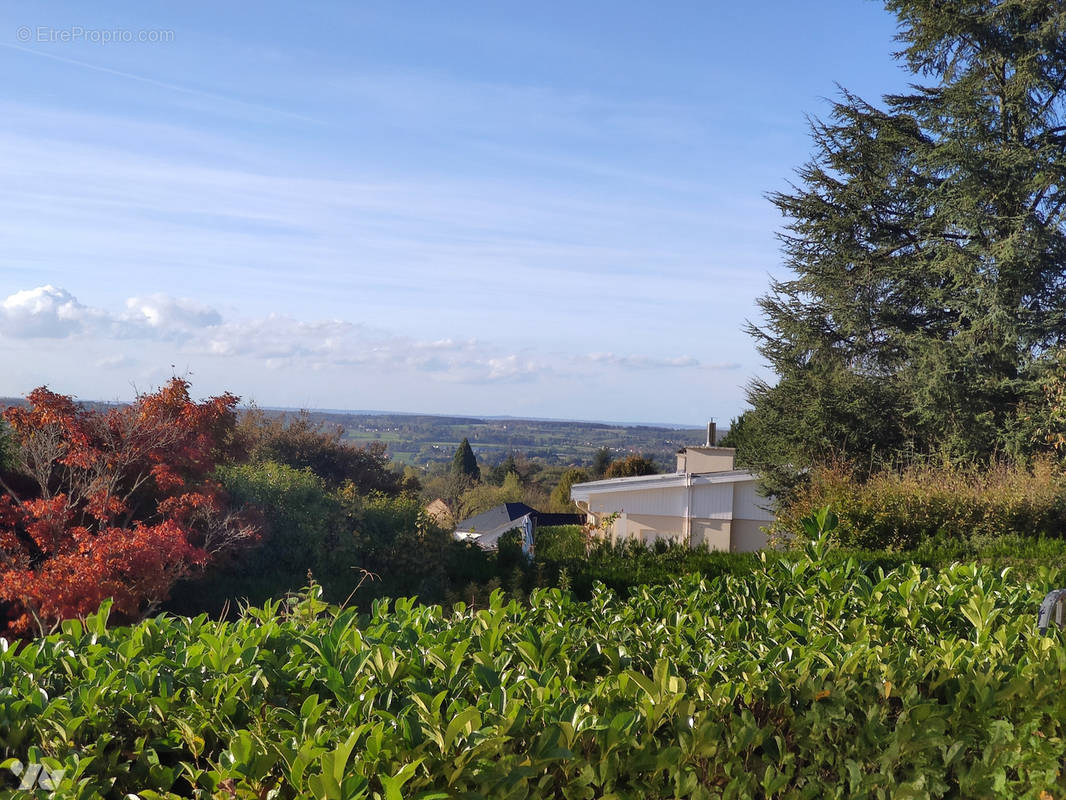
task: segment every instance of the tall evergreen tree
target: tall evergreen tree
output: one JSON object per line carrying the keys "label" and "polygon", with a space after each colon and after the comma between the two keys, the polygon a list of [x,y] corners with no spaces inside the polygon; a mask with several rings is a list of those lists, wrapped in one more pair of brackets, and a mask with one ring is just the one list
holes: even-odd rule
{"label": "tall evergreen tree", "polygon": [[469,443],[468,439],[464,437],[457,449],[452,461],[452,473],[468,477],[474,480],[480,480],[480,469],[477,463],[476,457]]}
{"label": "tall evergreen tree", "polygon": [[613,460],[612,452],[610,447],[605,445],[596,450],[591,467],[592,476],[596,479],[602,478]]}
{"label": "tall evergreen tree", "polygon": [[1066,5],[1050,0],[889,0],[886,6],[900,17],[900,57],[917,81],[907,94],[886,96],[880,109],[845,91],[827,121],[812,124],[815,153],[791,191],[770,195],[788,221],[781,239],[786,263],[796,276],[774,283],[760,304],[766,322],[748,326],[780,382],[754,381],[749,391],[748,440],[758,452],[743,454],[760,468],[798,467],[831,454],[851,457],[937,451],[968,458],[1024,448],[1028,439],[1019,410],[1034,396],[1066,333],[1066,24]]}

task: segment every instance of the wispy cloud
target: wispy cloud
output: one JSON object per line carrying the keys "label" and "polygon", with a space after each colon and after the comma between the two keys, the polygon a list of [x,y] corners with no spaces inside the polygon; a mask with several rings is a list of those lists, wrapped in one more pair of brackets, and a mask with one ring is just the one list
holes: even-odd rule
{"label": "wispy cloud", "polygon": [[319,121],[307,116],[272,106],[254,103],[232,95],[225,95],[154,78],[149,76],[116,69],[86,61],[63,56],[30,47],[0,41],[0,47],[36,57],[76,66],[82,69],[93,71],[127,80],[145,84],[159,89],[193,96],[231,105],[236,105],[312,123],[319,124]]}
{"label": "wispy cloud", "polygon": [[644,356],[635,356],[619,355],[612,353],[594,353],[586,357],[588,361],[596,364],[640,370],[649,369],[683,368],[699,366],[699,362],[691,356],[682,356],[670,358],[652,358]]}
{"label": "wispy cloud", "polygon": [[[595,353],[582,355],[525,351],[515,352],[479,339],[420,339],[353,321],[339,319],[307,321],[276,313],[258,318],[226,319],[219,310],[188,299],[160,294],[128,298],[123,311],[113,312],[84,304],[68,291],[49,285],[15,292],[0,302],[0,339],[95,340],[105,349],[140,342],[175,342],[185,356],[218,360],[251,361],[269,369],[341,370],[352,367],[372,368],[378,375],[399,372],[416,373],[436,382],[466,384],[531,382],[554,373],[578,374],[591,366],[623,373],[660,369],[732,369],[737,365],[721,364],[704,365],[691,355],[665,358],[638,354]],[[109,370],[135,363],[128,353],[101,357],[96,363]]]}

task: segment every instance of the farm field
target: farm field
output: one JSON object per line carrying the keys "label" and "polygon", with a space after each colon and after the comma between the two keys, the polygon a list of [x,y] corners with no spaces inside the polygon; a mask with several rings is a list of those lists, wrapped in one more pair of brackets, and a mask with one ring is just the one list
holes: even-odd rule
{"label": "farm field", "polygon": [[390,456],[395,460],[418,467],[449,462],[461,440],[467,437],[479,461],[491,464],[502,462],[510,452],[518,452],[549,464],[589,464],[598,449],[607,445],[615,458],[634,453],[641,453],[653,459],[663,468],[672,468],[675,453],[682,446],[701,443],[706,435],[704,429],[571,421],[476,418],[460,418],[428,415],[372,414],[314,411],[311,417],[345,427],[345,438],[356,445],[379,440],[387,443]]}
{"label": "farm field", "polygon": [[993,568],[956,564],[940,570],[905,565],[887,573],[853,558],[827,566],[822,545],[814,542],[801,558],[762,562],[746,574],[684,580],[619,597],[602,587],[583,603],[556,589],[534,591],[528,604],[507,601],[499,591],[484,608],[424,606],[408,599],[377,602],[369,615],[325,605],[313,594],[248,610],[234,623],[163,616],[130,627],[106,628],[104,611],[44,639],[3,645],[0,663],[0,762],[41,763],[55,779],[56,796],[413,798],[774,797],[1061,797],[1066,787],[1061,768],[1066,720],[1066,647],[1061,633],[1038,634],[1034,614],[1046,590],[1062,582],[1063,573],[1046,568],[1024,582]]}

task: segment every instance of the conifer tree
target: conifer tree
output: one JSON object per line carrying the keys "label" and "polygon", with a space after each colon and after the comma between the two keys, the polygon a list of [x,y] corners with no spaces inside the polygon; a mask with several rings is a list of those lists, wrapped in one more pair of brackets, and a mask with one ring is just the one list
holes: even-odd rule
{"label": "conifer tree", "polygon": [[1021,411],[1036,394],[1066,335],[1066,44],[1066,6],[1049,0],[889,0],[886,6],[900,18],[901,59],[916,81],[907,94],[884,96],[880,109],[845,91],[826,121],[812,123],[814,154],[791,191],[769,197],[788,221],[781,237],[785,262],[795,276],[774,282],[760,304],[765,322],[748,327],[779,379],[776,385],[756,380],[748,391],[753,410],[745,416],[746,438],[758,452],[742,455],[761,469],[798,468],[831,454],[874,461],[906,451],[946,453],[959,458],[984,458],[996,452],[1024,453],[1032,441]]}
{"label": "conifer tree", "polygon": [[477,463],[476,457],[469,443],[468,439],[464,437],[457,449],[452,461],[452,472],[457,475],[462,475],[475,480],[480,480],[480,469]]}
{"label": "conifer tree", "polygon": [[602,478],[610,465],[613,459],[611,448],[605,445],[599,448],[595,453],[591,467],[592,476],[597,479]]}

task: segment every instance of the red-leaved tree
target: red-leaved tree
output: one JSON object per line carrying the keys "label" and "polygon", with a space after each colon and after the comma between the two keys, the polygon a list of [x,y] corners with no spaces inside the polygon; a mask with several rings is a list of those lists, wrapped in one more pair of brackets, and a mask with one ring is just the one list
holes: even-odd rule
{"label": "red-leaved tree", "polygon": [[28,396],[28,407],[9,407],[3,414],[15,441],[15,468],[0,481],[0,634],[23,636],[47,631],[61,620],[91,613],[105,598],[113,599],[113,614],[132,621],[154,609],[176,582],[219,555],[256,538],[254,524],[228,508],[223,489],[211,477],[217,463],[232,454],[238,398],[228,393],[197,404],[189,399],[189,383],[176,377],[158,391],[139,395],[134,403],[101,411],[85,409],[68,397],[39,387]]}

